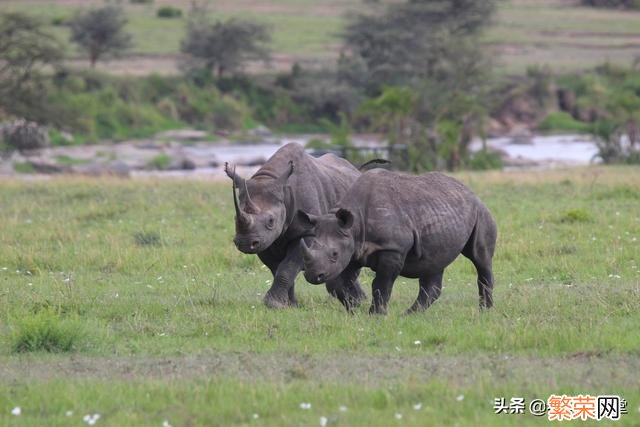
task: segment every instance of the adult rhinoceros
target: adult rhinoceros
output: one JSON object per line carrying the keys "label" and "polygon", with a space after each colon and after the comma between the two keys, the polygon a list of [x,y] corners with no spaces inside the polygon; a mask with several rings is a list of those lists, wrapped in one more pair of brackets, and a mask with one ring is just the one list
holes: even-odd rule
{"label": "adult rhinoceros", "polygon": [[[296,225],[296,211],[301,210],[318,215],[326,213],[338,201],[361,174],[356,168],[347,161],[332,154],[326,154],[318,158],[308,155],[300,145],[291,143],[282,147],[249,179],[245,180],[225,163],[225,171],[233,181],[232,185],[236,218],[236,232],[234,243],[242,253],[257,254],[260,259],[271,271],[274,277],[273,284],[264,297],[265,304],[273,309],[298,304],[294,292],[294,279],[304,266],[299,245],[305,229]],[[357,280],[359,269],[338,276],[326,283],[327,291],[341,301],[347,308],[360,302],[365,296]]]}

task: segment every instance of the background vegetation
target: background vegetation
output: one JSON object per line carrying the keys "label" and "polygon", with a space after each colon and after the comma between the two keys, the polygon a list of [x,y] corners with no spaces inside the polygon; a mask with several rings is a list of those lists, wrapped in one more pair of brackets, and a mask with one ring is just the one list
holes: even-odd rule
{"label": "background vegetation", "polygon": [[[13,40],[11,49],[0,53],[11,65],[2,80],[1,91],[10,95],[2,98],[0,116],[10,120],[22,118],[48,126],[52,143],[79,143],[142,137],[170,128],[195,127],[229,135],[263,125],[282,131],[331,131],[337,126],[348,133],[340,149],[349,145],[348,132],[378,132],[387,137],[397,166],[411,171],[494,167],[500,164],[496,154],[484,151],[473,157],[467,149],[472,138],[527,130],[585,132],[597,136],[601,158],[607,162],[635,162],[638,158],[639,71],[632,60],[638,34],[632,29],[640,20],[636,13],[617,9],[632,6],[631,2],[608,2],[605,9],[581,6],[579,2],[480,2],[447,0],[407,2],[370,2],[338,1],[322,7],[303,2],[262,3],[258,0],[245,7],[222,2],[206,6],[208,2],[125,2],[116,7],[92,3],[82,10],[54,1],[49,8],[26,9],[10,1],[0,30],[7,34],[21,24],[20,39]],[[180,73],[171,76],[115,77],[110,62],[97,73],[78,68],[75,56],[94,66],[111,54],[130,55],[122,59],[135,69],[135,59],[159,52],[149,45],[150,38],[172,52],[168,57]],[[305,37],[322,30],[320,48],[330,55],[319,54]],[[563,45],[553,61],[536,56],[534,49],[552,50]],[[304,22],[301,10],[323,16],[322,23]],[[530,62],[520,63],[510,52],[517,49]],[[319,61],[312,64],[296,53],[296,48]],[[306,44],[297,48],[283,45],[283,39]],[[578,62],[567,67],[564,58],[578,58]],[[241,7],[265,12],[253,15]],[[617,50],[627,50],[623,61]],[[590,61],[579,56],[588,51]],[[606,59],[605,65],[591,66]]]}

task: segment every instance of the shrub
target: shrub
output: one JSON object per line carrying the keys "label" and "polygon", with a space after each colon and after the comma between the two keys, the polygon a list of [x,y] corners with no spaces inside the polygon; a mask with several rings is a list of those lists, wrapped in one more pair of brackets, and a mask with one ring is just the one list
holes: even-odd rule
{"label": "shrub", "polygon": [[178,18],[182,17],[183,14],[181,9],[175,7],[169,6],[164,6],[166,7],[161,7],[157,12],[157,17],[162,18]]}
{"label": "shrub", "polygon": [[581,0],[581,3],[586,6],[606,8],[629,9],[640,10],[640,0]]}
{"label": "shrub", "polygon": [[21,173],[26,174],[35,173],[36,171],[34,167],[31,163],[27,162],[17,162],[13,164],[13,168],[16,173]]}
{"label": "shrub", "polygon": [[64,319],[59,316],[48,311],[42,311],[23,319],[18,326],[13,338],[12,349],[15,353],[42,351],[55,353],[60,352],[67,352],[71,351],[75,348],[82,337],[82,328],[79,322],[69,319]]}
{"label": "shrub", "polygon": [[161,243],[161,239],[160,235],[154,232],[138,232],[134,234],[134,239],[135,243],[139,246],[159,246]]}
{"label": "shrub", "polygon": [[502,169],[504,165],[501,156],[496,152],[485,149],[484,149],[472,154],[469,160],[468,165],[469,168],[475,170],[481,170]]}
{"label": "shrub", "polygon": [[51,19],[51,25],[54,26],[63,26],[68,24],[68,22],[67,18],[60,16],[58,16]]}
{"label": "shrub", "polygon": [[553,112],[548,114],[542,122],[538,125],[538,129],[544,131],[559,131],[578,132],[580,133],[587,132],[591,129],[588,124],[574,119],[569,113],[562,111],[558,112]]}
{"label": "shrub", "polygon": [[168,154],[161,153],[152,158],[148,163],[147,166],[152,169],[161,170],[167,170],[171,163],[171,158]]}
{"label": "shrub", "polygon": [[592,220],[591,216],[586,210],[578,208],[579,209],[574,209],[568,210],[561,214],[560,218],[560,222],[565,223],[587,222],[591,222]]}

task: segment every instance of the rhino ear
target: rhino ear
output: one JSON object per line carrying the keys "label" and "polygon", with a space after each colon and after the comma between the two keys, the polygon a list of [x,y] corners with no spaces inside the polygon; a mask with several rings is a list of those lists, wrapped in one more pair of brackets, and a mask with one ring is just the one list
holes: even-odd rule
{"label": "rhino ear", "polygon": [[346,209],[340,208],[335,214],[336,217],[341,228],[347,229],[351,228],[354,222],[354,216],[352,212]]}

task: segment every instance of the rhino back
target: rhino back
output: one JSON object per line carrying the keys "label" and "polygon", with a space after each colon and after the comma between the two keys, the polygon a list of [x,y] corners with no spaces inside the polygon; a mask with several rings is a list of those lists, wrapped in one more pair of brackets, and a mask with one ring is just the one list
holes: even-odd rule
{"label": "rhino back", "polygon": [[470,190],[457,180],[439,173],[429,173],[417,176],[381,170],[373,170],[365,173],[360,177],[338,205],[360,212],[365,230],[366,248],[365,252],[370,253],[380,249],[395,250],[407,254],[407,264],[406,269],[411,270],[412,261],[417,262],[419,258],[430,257],[435,265],[450,263],[462,250],[473,230],[481,202]]}

